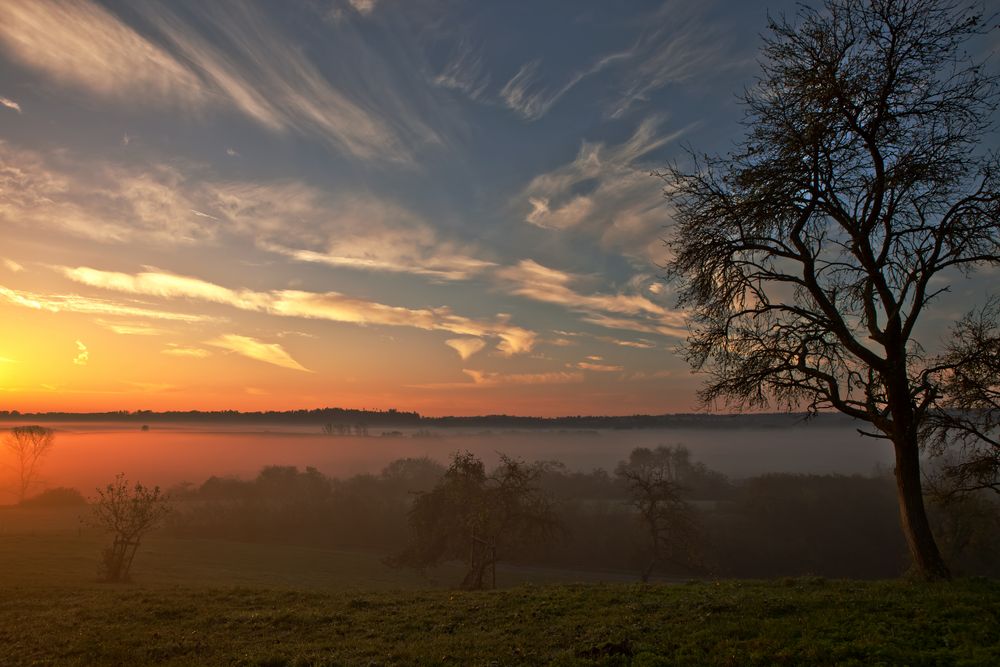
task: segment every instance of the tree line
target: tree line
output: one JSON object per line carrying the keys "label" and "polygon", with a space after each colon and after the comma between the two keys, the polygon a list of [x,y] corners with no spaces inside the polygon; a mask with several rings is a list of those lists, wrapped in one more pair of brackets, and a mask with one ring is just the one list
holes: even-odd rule
{"label": "tree line", "polygon": [[[682,446],[636,449],[613,470],[572,471],[556,461],[528,463],[503,456],[492,470],[470,452],[457,453],[447,467],[426,458],[399,459],[377,473],[341,478],[327,477],[314,468],[267,466],[252,480],[212,477],[200,486],[187,485],[170,490],[175,509],[167,527],[174,536],[304,544],[338,548],[361,548],[389,554],[387,564],[424,570],[448,561],[462,561],[468,570],[461,585],[471,588],[488,587],[497,563],[625,573],[645,580],[656,578],[815,576],[863,578],[897,577],[907,571],[909,560],[905,542],[899,533],[892,473],[880,470],[869,476],[770,474],[734,481],[694,460]],[[1000,546],[1000,507],[993,496],[980,492],[955,500],[930,503],[931,520],[946,557],[958,573],[997,575]]]}

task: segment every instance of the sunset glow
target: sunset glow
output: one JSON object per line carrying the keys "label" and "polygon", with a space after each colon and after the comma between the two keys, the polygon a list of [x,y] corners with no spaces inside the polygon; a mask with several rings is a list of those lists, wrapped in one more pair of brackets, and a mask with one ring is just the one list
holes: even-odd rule
{"label": "sunset glow", "polygon": [[731,93],[753,76],[764,6],[679,3],[581,6],[573,18],[552,7],[527,18],[505,3],[451,9],[424,2],[335,2],[300,5],[146,4],[37,1],[0,4],[0,382],[0,408],[24,411],[286,409],[325,406],[415,410],[428,415],[502,413],[543,415],[661,413],[693,410],[698,380],[674,350],[686,333],[685,318],[660,274],[667,255],[661,239],[672,215],[654,171],[683,155],[681,144],[724,150],[739,132],[740,112]]}

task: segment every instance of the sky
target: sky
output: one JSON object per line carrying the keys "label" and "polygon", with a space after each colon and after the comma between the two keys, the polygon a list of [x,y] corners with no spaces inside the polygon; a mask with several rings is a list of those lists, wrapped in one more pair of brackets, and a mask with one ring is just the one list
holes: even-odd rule
{"label": "sky", "polygon": [[341,0],[289,3],[32,1],[0,4],[0,409],[31,411],[352,408],[415,410],[428,415],[500,413],[542,415],[691,412],[700,382],[677,351],[687,329],[662,274],[670,210],[655,172],[691,148],[724,153],[742,136],[737,95],[758,73],[757,55],[769,13],[795,12],[791,2],[465,2],[446,0]]}

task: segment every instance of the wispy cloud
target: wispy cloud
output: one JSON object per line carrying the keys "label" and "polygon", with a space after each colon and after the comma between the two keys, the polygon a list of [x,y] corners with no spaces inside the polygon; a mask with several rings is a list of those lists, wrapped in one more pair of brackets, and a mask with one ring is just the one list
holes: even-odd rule
{"label": "wispy cloud", "polygon": [[621,144],[610,146],[600,143],[583,142],[575,159],[569,163],[534,177],[520,195],[526,222],[539,227],[560,230],[569,230],[595,237],[604,248],[636,256],[646,262],[662,260],[662,229],[669,221],[669,210],[662,198],[662,183],[650,175],[651,166],[642,162],[649,154],[682,136],[690,128],[684,128],[664,135],[658,131],[664,119],[655,115],[640,123],[631,137]]}
{"label": "wispy cloud", "polygon": [[431,390],[468,389],[482,389],[501,386],[574,384],[583,382],[584,374],[578,371],[568,372],[562,371],[538,373],[506,373],[492,372],[470,369],[462,369],[462,373],[469,377],[471,381],[461,382],[446,382],[411,385],[413,388]]}
{"label": "wispy cloud", "polygon": [[56,229],[76,236],[107,242],[123,243],[138,239],[173,244],[193,244],[213,239],[217,232],[216,226],[208,224],[195,211],[199,210],[193,197],[201,197],[198,184],[175,168],[164,165],[126,168],[99,161],[76,162],[64,153],[48,154],[13,147],[0,140],[0,190],[5,194],[0,200],[0,221],[30,229]]}
{"label": "wispy cloud", "polygon": [[[388,121],[379,111],[389,105],[361,103],[332,85],[309,59],[259,11],[248,3],[222,8],[210,4],[203,7],[196,24],[185,22],[167,6],[141,6],[146,19],[156,30],[143,36],[105,8],[86,0],[70,3],[47,0],[0,4],[0,44],[14,59],[62,84],[71,86],[118,104],[160,106],[195,111],[216,107],[234,109],[272,131],[315,135],[347,153],[363,160],[413,163],[413,146],[440,143],[440,139],[421,119],[401,114]],[[210,28],[216,38],[210,40],[199,33],[200,26]],[[358,2],[360,7],[373,8],[374,2]],[[393,94],[386,86],[381,95]]]}
{"label": "wispy cloud", "polygon": [[572,74],[565,82],[557,86],[551,86],[544,84],[540,73],[542,60],[538,59],[529,62],[521,66],[518,71],[503,87],[500,94],[506,106],[528,120],[537,120],[546,114],[562,97],[583,80],[600,72],[610,65],[630,57],[631,51],[623,51],[609,54],[598,58],[589,66]]}
{"label": "wispy cloud", "polygon": [[19,263],[14,261],[7,258],[2,258],[2,261],[0,261],[4,266],[8,270],[15,273],[23,271],[24,267]]}
{"label": "wispy cloud", "polygon": [[449,60],[442,71],[431,79],[433,85],[440,87],[459,91],[474,101],[482,99],[489,85],[491,77],[485,68],[482,55],[474,51],[468,41],[463,39],[459,42]]}
{"label": "wispy cloud", "polygon": [[117,334],[122,335],[156,336],[170,333],[163,328],[150,326],[147,324],[139,322],[120,322],[98,319],[95,323]]}
{"label": "wispy cloud", "polygon": [[72,362],[76,365],[84,366],[88,364],[89,360],[89,351],[86,345],[82,341],[76,340],[77,353]]}
{"label": "wispy cloud", "polygon": [[575,364],[575,367],[584,370],[599,372],[619,372],[624,370],[623,366],[599,363],[592,361],[582,361]]}
{"label": "wispy cloud", "polygon": [[168,11],[156,12],[153,18],[171,43],[215,89],[226,95],[233,106],[266,127],[279,131],[293,131],[321,136],[333,145],[356,157],[368,160],[409,163],[414,161],[409,141],[436,143],[440,139],[416,117],[393,117],[393,125],[386,121],[375,106],[363,106],[332,85],[301,51],[289,45],[289,40],[247,3],[224,9],[207,6],[202,17],[224,40],[231,52],[224,52],[217,43],[211,43]]}
{"label": "wispy cloud", "polygon": [[644,23],[650,27],[641,34],[622,63],[619,94],[606,110],[611,118],[620,118],[634,107],[649,100],[652,94],[667,86],[709,76],[724,70],[732,64],[732,57],[728,52],[729,33],[720,30],[717,24],[708,22],[702,14],[704,8],[697,3],[672,0],[666,2]]}
{"label": "wispy cloud", "polygon": [[301,183],[286,182],[268,184],[246,183],[208,184],[204,186],[210,210],[230,223],[229,227],[254,238],[260,248],[300,261],[370,271],[417,274],[440,280],[463,280],[489,269],[495,263],[479,257],[479,250],[471,244],[463,244],[445,239],[422,217],[394,202],[369,196],[346,195],[332,196]]}
{"label": "wispy cloud", "polygon": [[486,343],[481,339],[477,338],[458,338],[445,340],[445,344],[455,350],[463,361],[467,359],[484,348]]}
{"label": "wispy cloud", "polygon": [[193,358],[204,358],[211,356],[211,352],[202,348],[187,347],[174,344],[170,344],[167,348],[161,350],[161,353],[171,356]]}
{"label": "wispy cloud", "polygon": [[255,360],[289,369],[308,372],[312,372],[294,359],[289,354],[280,344],[264,342],[254,338],[235,334],[226,334],[205,342],[209,345],[218,347]]}
{"label": "wispy cloud", "polygon": [[575,372],[559,372],[537,373],[511,374],[488,372],[470,369],[462,369],[464,373],[472,379],[474,385],[483,387],[503,385],[524,385],[557,384],[578,383],[583,381],[583,374]]}
{"label": "wispy cloud", "polygon": [[75,236],[111,243],[139,242],[176,245],[211,243],[227,236],[244,236],[261,249],[298,261],[367,271],[415,274],[434,280],[466,280],[495,267],[477,245],[444,238],[427,219],[396,203],[370,195],[332,194],[302,182],[288,181],[262,183],[209,180],[200,167],[188,165],[185,170],[162,164],[126,168],[94,160],[84,163],[63,152],[50,154],[15,148],[0,140],[0,221],[31,230],[55,229]]}
{"label": "wispy cloud", "polygon": [[348,0],[349,4],[360,14],[365,15],[371,14],[375,9],[377,2],[376,0]]}
{"label": "wispy cloud", "polygon": [[104,271],[87,267],[61,267],[62,274],[81,284],[120,292],[165,298],[187,298],[228,305],[239,309],[285,316],[358,324],[401,326],[448,332],[465,336],[498,339],[497,349],[506,354],[529,352],[535,344],[536,334],[532,331],[510,324],[507,316],[499,315],[492,321],[477,320],[454,314],[448,307],[413,309],[354,298],[335,292],[311,292],[292,290],[259,291],[231,289],[196,278],[157,271],[150,271],[134,274]]}
{"label": "wispy cloud", "polygon": [[133,103],[200,105],[208,101],[208,94],[198,77],[161,48],[155,45],[99,5],[85,0],[70,3],[53,0],[34,0],[30,2],[0,2],[0,41],[7,52],[17,60],[63,84],[73,86],[112,100]]}
{"label": "wispy cloud", "polygon": [[511,293],[545,303],[552,303],[583,314],[585,321],[611,328],[622,328],[683,338],[686,333],[683,314],[666,308],[639,294],[606,294],[581,292],[572,286],[583,281],[582,277],[544,266],[527,258],[516,265],[497,270],[496,274],[502,286]]}
{"label": "wispy cloud", "polygon": [[0,96],[0,106],[10,109],[20,114],[23,112],[19,104],[15,101],[9,98]]}
{"label": "wispy cloud", "polygon": [[652,349],[658,347],[655,342],[643,339],[635,340],[627,340],[602,336],[597,339],[622,347],[627,347],[639,349]]}
{"label": "wispy cloud", "polygon": [[187,323],[206,322],[216,319],[208,316],[166,311],[108,300],[76,295],[49,295],[17,290],[0,286],[0,296],[12,304],[36,310],[42,310],[50,312],[66,312],[110,316],[134,317]]}

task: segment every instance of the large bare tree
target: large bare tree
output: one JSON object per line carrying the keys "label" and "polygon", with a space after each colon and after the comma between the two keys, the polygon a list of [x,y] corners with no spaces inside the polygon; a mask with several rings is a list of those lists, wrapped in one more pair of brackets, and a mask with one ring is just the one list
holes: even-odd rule
{"label": "large bare tree", "polygon": [[944,357],[928,358],[917,337],[928,305],[954,281],[977,267],[1000,264],[1000,204],[997,156],[982,142],[990,137],[998,100],[997,77],[964,54],[967,43],[990,30],[990,19],[949,0],[826,0],[820,9],[801,8],[794,21],[772,18],[762,51],[760,80],[744,93],[746,138],[726,157],[692,156],[693,167],[672,166],[664,174],[667,196],[677,210],[667,274],[678,282],[679,304],[691,310],[691,332],[686,348],[692,365],[710,374],[700,398],[708,404],[723,400],[743,409],[775,404],[819,411],[833,408],[868,423],[863,432],[892,442],[902,526],[917,575],[930,579],[950,577],[927,522],[922,491],[919,435],[930,413],[948,414],[939,409],[949,390]]}

